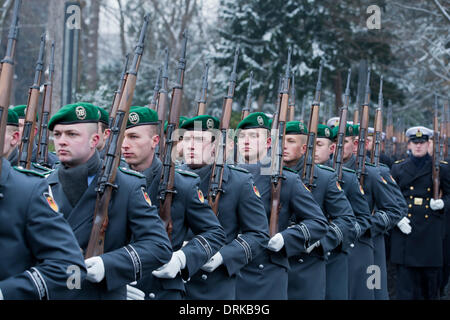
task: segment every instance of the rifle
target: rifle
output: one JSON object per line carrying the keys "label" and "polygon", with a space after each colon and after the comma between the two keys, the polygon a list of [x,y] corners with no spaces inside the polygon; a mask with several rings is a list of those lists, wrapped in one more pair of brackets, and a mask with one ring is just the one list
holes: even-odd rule
{"label": "rifle", "polygon": [[126,79],[123,89],[118,107],[111,130],[111,139],[105,157],[99,178],[98,179],[96,191],[97,195],[92,229],[86,251],[85,258],[101,255],[104,251],[104,245],[105,235],[108,223],[108,207],[112,196],[113,190],[119,187],[114,184],[120,160],[120,153],[130,109],[136,85],[137,75],[141,60],[144,48],[144,42],[147,28],[150,16],[146,15],[141,29],[138,43],[135,48],[133,60],[130,68],[127,72]]}
{"label": "rifle", "polygon": [[162,71],[160,66],[158,69],[157,76],[154,88],[154,90],[151,101],[150,100],[149,108],[153,110],[156,110],[156,107],[159,96],[160,84],[161,71]]}
{"label": "rifle", "polygon": [[313,173],[314,169],[314,162],[315,146],[317,134],[318,125],[319,117],[320,97],[321,93],[321,83],[323,64],[323,59],[320,64],[318,80],[316,86],[315,94],[311,109],[308,130],[307,148],[305,156],[302,179],[307,186],[311,188],[315,187],[314,182],[314,177]]}
{"label": "rifle", "polygon": [[173,227],[171,215],[171,207],[173,195],[176,191],[174,189],[174,181],[175,167],[172,161],[172,151],[174,148],[174,131],[178,129],[180,115],[183,89],[185,66],[186,68],[186,59],[187,31],[183,31],[183,39],[180,59],[177,68],[177,81],[172,90],[172,96],[167,129],[166,142],[163,155],[163,167],[158,194],[158,199],[160,202],[160,216],[165,226],[165,227],[170,240]]}
{"label": "rifle", "polygon": [[161,158],[161,154],[165,144],[164,127],[164,123],[166,114],[168,99],[168,63],[169,55],[167,47],[165,50],[165,55],[164,66],[162,70],[162,76],[157,107],[158,121],[158,132],[160,139],[155,151],[156,157]]}
{"label": "rifle", "polygon": [[366,153],[366,142],[368,130],[369,111],[370,97],[370,69],[368,69],[366,87],[365,92],[365,96],[363,105],[361,106],[362,110],[361,120],[359,132],[358,147],[357,152],[356,173],[362,187],[364,184],[365,167]]}
{"label": "rifle", "polygon": [[371,163],[376,165],[378,168],[380,157],[381,148],[382,132],[382,119],[383,97],[382,93],[383,79],[383,75],[380,78],[380,88],[378,100],[378,106],[376,110],[374,122],[374,132],[372,148],[371,153]]}
{"label": "rifle", "polygon": [[388,102],[387,115],[386,131],[385,146],[385,150],[386,154],[390,157],[394,157],[394,146],[393,139],[394,135],[393,124],[392,107],[390,99]]}
{"label": "rifle", "polygon": [[[247,92],[245,105],[241,113],[241,121],[245,118],[250,114],[250,112],[252,101],[253,92],[252,87],[253,75],[253,71],[251,71],[250,74],[249,84],[248,87]],[[237,139],[235,136],[234,143],[234,153],[233,158],[234,156],[234,163],[237,164],[238,162],[238,154]]]}
{"label": "rifle", "polygon": [[348,74],[345,95],[344,105],[341,107],[340,112],[339,127],[337,137],[337,145],[333,162],[333,167],[336,171],[338,176],[338,182],[343,183],[342,177],[343,159],[343,148],[344,144],[348,113],[348,109],[350,102],[350,89],[351,73],[351,69],[348,69]]}
{"label": "rifle", "polygon": [[38,139],[39,143],[37,153],[37,163],[44,166],[49,167],[48,160],[48,149],[49,135],[48,124],[51,112],[52,102],[52,91],[53,85],[52,85],[54,69],[54,60],[55,46],[54,41],[52,41],[51,50],[51,56],[49,66],[49,70],[47,82],[44,85],[44,96],[41,111],[41,120],[39,134]]}
{"label": "rifle", "polygon": [[444,159],[444,160],[448,158],[448,141],[449,129],[448,108],[448,101],[447,99],[444,103],[443,110],[443,129],[441,126],[442,146],[442,159]]}
{"label": "rifle", "polygon": [[[8,35],[8,42],[5,56],[1,62],[2,69],[0,76],[0,145],[3,148],[5,141],[5,136],[7,121],[7,115],[10,99],[13,76],[13,71],[15,51],[18,35],[19,9],[20,11],[21,0],[15,0],[13,14]],[[1,161],[3,161],[3,149],[0,158],[0,177],[1,175],[1,167],[2,169]],[[1,198],[4,196],[0,193]]]}
{"label": "rifle", "polygon": [[433,153],[432,157],[433,165],[432,171],[433,191],[433,199],[439,199],[440,197],[439,191],[440,187],[440,151],[439,140],[438,108],[438,101],[437,94],[435,94],[434,110],[433,127]]}
{"label": "rifle", "polygon": [[296,96],[295,85],[295,75],[293,72],[292,77],[292,79],[290,87],[289,101],[288,110],[289,118],[288,116],[288,121],[294,121],[295,111]]}
{"label": "rifle", "polygon": [[[109,119],[109,128],[111,128],[113,124],[117,111],[120,101],[122,95],[123,89],[125,85],[127,77],[127,71],[129,60],[129,54],[127,54],[125,58],[125,62],[123,68],[118,86],[118,87],[114,94],[112,106],[110,110]],[[108,146],[108,143],[105,145]]]}
{"label": "rifle", "polygon": [[220,131],[221,131],[219,140],[218,153],[213,165],[209,187],[208,197],[208,201],[213,211],[217,216],[218,211],[220,196],[223,191],[222,187],[224,167],[225,166],[226,156],[227,131],[229,127],[232,109],[232,106],[236,83],[237,74],[236,71],[239,53],[239,47],[235,51],[233,67],[232,72],[230,76],[227,96],[224,97],[223,103],[222,116],[220,122]]}
{"label": "rifle", "polygon": [[290,74],[291,54],[292,50],[290,46],[288,53],[286,72],[283,81],[282,87],[279,93],[280,99],[280,103],[278,107],[278,120],[274,119],[272,129],[276,129],[277,137],[274,141],[272,147],[272,153],[271,196],[271,211],[269,221],[269,233],[270,237],[274,236],[278,231],[278,224],[279,214],[281,207],[281,203],[280,199],[281,195],[281,188],[283,176],[283,156],[284,142],[289,100],[289,86]]}
{"label": "rifle", "polygon": [[304,118],[305,104],[305,94],[302,99],[302,106],[301,111],[300,122],[304,123],[302,122],[304,122]]}
{"label": "rifle", "polygon": [[21,143],[19,149],[19,166],[23,168],[30,169],[31,163],[32,152],[34,144],[34,140],[36,124],[37,106],[39,102],[40,86],[43,68],[45,47],[45,32],[41,37],[40,48],[37,62],[36,63],[34,80],[33,84],[29,89],[28,99]]}
{"label": "rifle", "polygon": [[200,94],[200,98],[198,99],[197,104],[198,104],[197,115],[204,115],[206,111],[207,88],[208,86],[208,75],[209,65],[210,64],[206,63],[204,73],[202,77],[202,86]]}

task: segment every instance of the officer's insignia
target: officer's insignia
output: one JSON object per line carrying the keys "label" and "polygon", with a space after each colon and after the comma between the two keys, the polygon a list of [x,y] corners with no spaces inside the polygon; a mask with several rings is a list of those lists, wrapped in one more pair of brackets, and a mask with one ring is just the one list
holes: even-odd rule
{"label": "officer's insignia", "polygon": [[325,128],[324,132],[326,137],[330,137],[330,132],[329,128]]}
{"label": "officer's insignia", "polygon": [[99,109],[98,111],[98,119],[102,118],[101,117],[101,113]]}
{"label": "officer's insignia", "polygon": [[208,129],[212,129],[214,127],[214,123],[213,119],[207,119],[206,124],[206,125]]}
{"label": "officer's insignia", "polygon": [[45,192],[44,191],[43,195],[51,209],[56,212],[59,212],[59,208],[52,196],[49,193]]}
{"label": "officer's insignia", "polygon": [[304,183],[302,183],[305,188],[308,192],[312,192],[311,191]]}
{"label": "officer's insignia", "polygon": [[342,189],[338,181],[336,181],[336,185],[340,192],[341,190],[342,192]]}
{"label": "officer's insignia", "polygon": [[138,123],[140,119],[138,114],[135,112],[131,112],[129,115],[129,120],[132,124],[136,124]]}
{"label": "officer's insignia", "polygon": [[83,120],[85,119],[87,114],[85,108],[82,106],[77,106],[75,110],[76,115],[79,120]]}
{"label": "officer's insignia", "polygon": [[387,184],[387,182],[381,175],[381,179],[384,184]]}
{"label": "officer's insignia", "polygon": [[257,119],[257,121],[260,126],[264,125],[264,121],[262,117],[260,116],[258,116]]}
{"label": "officer's insignia", "polygon": [[351,126],[349,126],[348,129],[349,134],[352,135],[353,133],[353,127]]}
{"label": "officer's insignia", "polygon": [[304,130],[304,127],[302,123],[299,123],[299,130],[302,131]]}
{"label": "officer's insignia", "polygon": [[199,188],[197,191],[199,200],[203,203],[204,203],[204,199],[205,200],[202,192]]}
{"label": "officer's insignia", "polygon": [[257,197],[260,198],[261,196],[259,191],[255,185],[253,186],[253,190]]}
{"label": "officer's insignia", "polygon": [[393,175],[390,175],[390,177],[393,183],[396,183],[395,179],[391,176]]}
{"label": "officer's insignia", "polygon": [[364,191],[363,187],[360,185],[359,184],[360,191],[363,196],[365,194]]}
{"label": "officer's insignia", "polygon": [[150,198],[144,188],[142,186],[142,190],[141,188],[145,201],[150,205],[148,206],[152,206],[152,203]]}
{"label": "officer's insignia", "polygon": [[415,135],[415,136],[420,138],[421,136],[422,138],[423,133],[419,130],[418,130]]}

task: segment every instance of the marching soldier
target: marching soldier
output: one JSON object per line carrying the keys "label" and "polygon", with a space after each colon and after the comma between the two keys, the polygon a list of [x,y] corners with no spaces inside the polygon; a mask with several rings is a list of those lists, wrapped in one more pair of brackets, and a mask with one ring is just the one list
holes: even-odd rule
{"label": "marching soldier", "polygon": [[[171,246],[162,222],[158,215],[156,207],[152,206],[147,194],[144,176],[132,170],[121,168],[117,173],[115,180],[117,188],[112,194],[109,206],[109,219],[104,242],[104,253],[99,256],[94,256],[85,260],[87,271],[87,280],[82,282],[78,297],[84,299],[125,299],[127,294],[127,284],[139,280],[171,259]],[[61,163],[48,178],[51,192],[59,205],[60,210],[72,228],[82,250],[86,251],[92,228],[97,195],[96,189],[97,181],[102,164],[96,146],[99,140],[98,131],[99,110],[90,103],[75,103],[61,108],[50,120],[48,126],[54,135],[55,147]]]}
{"label": "marching soldier", "polygon": [[406,159],[396,161],[392,168],[392,175],[399,185],[408,205],[408,218],[411,222],[412,232],[406,235],[394,229],[391,236],[391,261],[397,265],[397,299],[439,299],[440,271],[443,265],[443,240],[445,232],[444,227],[444,208],[449,206],[450,184],[448,162],[441,161],[440,168],[440,189],[442,193],[442,199],[433,199],[432,159],[428,153],[429,139],[434,132],[427,128],[419,126],[410,128],[405,132],[408,139],[408,146],[411,150],[411,155]]}
{"label": "marching soldier", "polygon": [[109,127],[109,114],[104,108],[96,106],[100,112],[100,118],[98,124],[99,143],[97,145],[97,149],[100,153],[100,157],[104,159],[104,154],[106,151],[104,148],[107,141],[111,132],[111,130]]}
{"label": "marching soldier", "polygon": [[[356,233],[354,239],[350,238],[346,245],[342,245],[342,253],[337,253],[333,258],[328,260],[327,265],[327,286],[330,287],[336,286],[334,281],[347,271],[348,278],[348,282],[344,282],[347,278],[341,276],[340,288],[347,288],[347,297],[343,291],[331,298],[342,299],[356,299],[373,300],[373,292],[368,290],[366,284],[366,272],[367,266],[373,264],[373,254],[372,249],[368,246],[360,246],[358,240],[364,237],[371,225],[371,217],[369,208],[364,196],[363,188],[360,185],[354,170],[342,167],[342,179],[338,181],[344,191],[347,198],[352,207],[355,218],[355,227]],[[327,126],[318,124],[317,137],[315,151],[315,163],[325,165],[332,167],[333,165],[330,159],[335,153],[336,147],[335,141],[340,127],[336,126],[332,129]],[[347,124],[346,131],[346,135],[351,135],[352,126]]]}
{"label": "marching soldier", "polygon": [[[404,209],[401,203],[398,202],[387,181],[381,174],[379,168],[366,161],[365,166],[363,190],[371,212],[372,212],[370,234],[372,242],[374,255],[374,262],[373,266],[368,266],[366,272],[368,275],[373,274],[380,274],[381,281],[375,281],[368,290],[373,290],[375,300],[385,300],[389,299],[387,288],[387,277],[385,247],[384,236],[390,230],[396,226],[404,233],[412,232],[407,219],[404,219]],[[353,125],[353,135],[345,138],[343,161],[345,167],[355,170],[357,161],[353,151],[358,144],[359,125]]]}
{"label": "marching soldier", "polygon": [[[258,191],[254,186],[252,176],[244,169],[224,164],[224,168],[220,198],[217,215],[226,235],[226,243],[206,264],[201,267],[202,271],[197,272],[186,284],[188,299],[235,299],[237,275],[239,271],[256,257],[266,248],[268,239],[268,225],[264,207]],[[201,181],[200,186],[202,193],[208,195],[210,180],[215,153],[215,137],[211,129],[218,129],[219,121],[214,117],[207,115],[200,115],[184,121],[180,127],[186,130],[183,136],[183,153],[186,165],[182,167],[193,171],[200,176]]]}
{"label": "marching soldier", "polygon": [[[266,249],[253,259],[248,265],[241,269],[237,284],[236,293],[237,299],[251,300],[288,299],[288,276],[289,264],[292,268],[291,272],[297,272],[298,263],[290,263],[290,261],[298,261],[309,246],[317,241],[325,235],[328,229],[326,220],[319,206],[315,201],[311,193],[305,186],[298,175],[287,169],[283,171],[283,178],[281,188],[281,208],[278,220],[279,232],[271,238]],[[258,112],[249,115],[240,122],[237,127],[238,133],[238,146],[241,157],[245,159],[245,164],[239,164],[248,170],[253,176],[257,190],[260,194],[265,208],[267,218],[269,222],[271,211],[271,178],[270,171],[265,173],[264,170],[270,170],[270,159],[268,155],[268,149],[271,143],[268,117],[263,113]],[[293,217],[295,224],[290,225],[290,218]]]}
{"label": "marching soldier", "polygon": [[[0,192],[0,250],[2,259],[0,259],[0,300],[7,299],[19,300],[26,299],[37,299],[41,300],[56,299],[66,299],[78,291],[77,282],[83,281],[86,276],[86,270],[79,246],[71,229],[63,217],[59,212],[58,207],[51,194],[44,176],[33,170],[27,170],[11,166],[5,158],[0,158],[1,163]],[[4,155],[14,146],[12,139],[18,141],[18,116],[13,110],[8,110],[7,131],[5,136]],[[74,278],[73,284],[68,277],[73,274]],[[19,194],[22,201],[16,201]]]}
{"label": "marching soldier", "polygon": [[[138,282],[137,287],[144,290],[146,298],[155,299],[182,299],[185,295],[185,290],[180,271],[185,281],[194,275],[221,247],[225,242],[225,236],[222,226],[205,200],[199,188],[200,178],[194,173],[177,169],[175,175],[175,191],[171,208],[173,227],[171,240],[174,252],[171,261],[162,268],[143,278]],[[122,146],[122,153],[130,168],[142,173],[146,179],[147,191],[152,202],[159,208],[160,204],[157,197],[163,166],[161,160],[154,155],[160,139],[158,132],[158,116],[156,112],[146,107],[131,107],[124,139]],[[193,239],[183,246],[184,241],[189,229],[196,235]]]}
{"label": "marching soldier", "polygon": [[[315,244],[316,248],[308,255],[304,255],[300,270],[304,272],[289,272],[289,296],[294,295],[301,299],[320,299],[340,297],[342,299],[348,297],[348,290],[346,273],[334,279],[325,276],[333,273],[327,273],[327,260],[332,264],[339,259],[343,249],[348,247],[355,237],[355,218],[352,208],[345,195],[338,181],[334,169],[320,164],[314,165],[314,186],[311,191],[314,198],[320,206],[329,222],[329,230],[326,236]],[[284,151],[284,160],[286,165],[302,176],[305,157],[307,138],[307,131],[303,123],[296,121],[289,121],[286,126],[286,133]],[[303,283],[303,285],[293,290],[290,283]],[[344,282],[339,280],[345,277]],[[329,136],[331,134],[327,126]]]}
{"label": "marching soldier", "polygon": [[7,122],[5,134],[5,140],[3,150],[4,159],[10,159],[11,154],[15,151],[17,151],[17,147],[20,142],[19,123],[19,119],[17,114],[12,108],[8,109]]}

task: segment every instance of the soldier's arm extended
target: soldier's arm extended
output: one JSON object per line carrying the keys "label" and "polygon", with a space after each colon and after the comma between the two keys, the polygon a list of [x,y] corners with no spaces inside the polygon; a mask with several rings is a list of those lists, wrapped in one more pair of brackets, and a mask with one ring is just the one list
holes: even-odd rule
{"label": "soldier's arm extended", "polygon": [[326,236],[320,241],[325,253],[337,248],[340,244],[344,250],[352,243],[355,233],[355,226],[354,222],[356,221],[352,208],[342,188],[338,183],[336,174],[331,172],[327,172],[328,180],[324,203],[325,213],[329,221],[329,226],[330,228]]}
{"label": "soldier's arm extended", "polygon": [[[23,228],[25,242],[11,249],[12,255],[9,259],[6,251],[2,249],[2,258],[11,263],[15,262],[22,246],[28,246],[29,254],[31,258],[29,262],[35,265],[19,274],[13,275],[0,281],[0,287],[4,299],[64,299],[71,295],[76,294],[77,289],[70,290],[67,285],[69,276],[73,274],[81,282],[86,278],[86,271],[82,254],[77,241],[70,227],[61,214],[50,207],[53,200],[48,193],[48,185],[43,178],[42,181],[35,184],[30,193],[20,195],[22,200],[29,204],[26,212],[10,212],[16,216],[12,219],[24,219]],[[4,244],[9,240],[3,239]],[[57,206],[52,206],[57,210]]]}
{"label": "soldier's arm extended", "polygon": [[[185,190],[179,190],[180,186],[177,183],[177,191],[185,195],[184,203],[186,214],[187,225],[194,235],[192,239],[181,249],[184,253],[186,257],[186,266],[181,272],[184,279],[191,277],[194,274],[225,244],[225,233],[219,221],[204,197],[199,188],[200,178],[192,179],[192,183],[187,185]],[[179,248],[174,247],[174,250],[178,250]]]}
{"label": "soldier's arm extended", "polygon": [[305,186],[301,180],[299,175],[295,175],[292,179],[287,174],[287,179],[282,182],[287,186],[283,186],[282,191],[289,190],[289,210],[291,214],[295,219],[296,224],[282,231],[281,233],[284,239],[285,250],[287,257],[295,256],[305,252],[308,247],[325,236],[328,231],[328,225],[325,217],[320,207],[314,199],[310,191]]}
{"label": "soldier's arm extended", "polygon": [[[106,284],[109,291],[113,290],[132,282],[138,280],[144,275],[150,274],[154,270],[160,267],[169,261],[172,255],[171,245],[163,224],[157,212],[157,208],[145,200],[145,179],[141,178],[132,182],[129,189],[122,190],[127,194],[128,206],[127,217],[131,241],[128,245],[101,255],[104,263]],[[122,187],[126,184],[121,180]]]}
{"label": "soldier's arm extended", "polygon": [[239,228],[239,234],[234,240],[222,247],[219,251],[223,258],[223,262],[230,276],[236,273],[247,264],[263,250],[266,248],[269,237],[267,215],[266,217],[265,209],[260,197],[254,189],[253,178],[249,173],[237,172],[233,170],[238,178],[240,183],[239,199],[236,199],[238,204],[237,209]]}

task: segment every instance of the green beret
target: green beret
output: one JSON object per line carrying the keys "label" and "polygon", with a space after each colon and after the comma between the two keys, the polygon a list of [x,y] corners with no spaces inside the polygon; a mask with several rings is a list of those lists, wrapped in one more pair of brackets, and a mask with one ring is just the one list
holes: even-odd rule
{"label": "green beret", "polygon": [[57,111],[50,120],[48,124],[48,127],[51,132],[56,124],[64,124],[87,123],[98,123],[100,116],[100,112],[98,109],[98,107],[90,103],[80,102],[72,104],[66,105]]}
{"label": "green beret", "polygon": [[308,131],[306,127],[302,122],[298,121],[290,121],[286,123],[286,134],[308,134]]}
{"label": "green beret", "polygon": [[158,124],[158,116],[157,112],[147,107],[137,106],[132,106],[130,109],[127,125],[127,128],[143,125],[154,125]]}
{"label": "green beret", "polygon": [[[355,130],[354,125],[347,123],[346,125],[345,136],[351,137],[352,136],[357,136],[359,133],[359,131],[357,127]],[[332,128],[333,139],[337,138],[339,130],[339,125]]]}
{"label": "green beret", "polygon": [[[181,128],[181,124],[182,125],[184,121],[188,119],[188,117],[182,116],[180,116],[179,123],[179,128]],[[164,133],[166,133],[168,124],[168,122],[166,119],[164,126]]]}
{"label": "green beret", "polygon": [[104,108],[97,106],[97,107],[99,110],[101,114],[99,121],[99,122],[106,123],[104,124],[109,125],[109,115],[108,110],[107,112]]}
{"label": "green beret", "polygon": [[208,115],[201,115],[189,119],[189,118],[184,121],[181,125],[180,128],[188,130],[193,130],[197,128],[198,127],[194,127],[196,123],[196,122],[200,122],[202,131],[206,131],[210,129],[219,129],[220,123],[220,121],[215,117]]}
{"label": "green beret", "polygon": [[322,124],[318,124],[317,135],[318,138],[327,138],[333,141],[334,137],[332,130],[327,126]]}
{"label": "green beret", "polygon": [[19,126],[19,118],[16,112],[11,108],[9,109],[8,110],[7,121],[7,125],[18,126]]}
{"label": "green beret", "polygon": [[360,128],[359,124],[353,124],[352,127],[353,127],[352,136],[359,136],[359,126]]}
{"label": "green beret", "polygon": [[271,130],[270,129],[269,122],[269,118],[262,112],[256,112],[250,114],[246,117],[238,124],[236,129],[244,129],[263,128]]}
{"label": "green beret", "polygon": [[[12,108],[17,115],[19,119],[24,119],[26,116],[26,109],[27,105],[18,105]],[[38,121],[38,112],[36,112],[36,121]]]}

